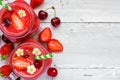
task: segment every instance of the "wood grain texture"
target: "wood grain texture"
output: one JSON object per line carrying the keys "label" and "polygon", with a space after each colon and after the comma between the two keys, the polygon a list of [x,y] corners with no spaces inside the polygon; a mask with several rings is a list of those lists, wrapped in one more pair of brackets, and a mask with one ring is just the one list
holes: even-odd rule
{"label": "wood grain texture", "polygon": [[[51,6],[55,6],[57,11],[57,16],[59,16],[62,20],[62,22],[120,22],[120,7],[119,3],[120,5],[120,0],[45,0],[45,3],[43,5],[36,9],[37,14],[40,9],[44,9]],[[50,20],[53,16],[53,12],[52,10],[48,10],[49,15],[50,15],[46,21],[49,22],[50,22]]]}
{"label": "wood grain texture", "polygon": [[120,71],[119,67],[120,59],[119,61],[120,53],[119,55],[120,49],[119,50],[120,44],[120,37],[119,33],[120,27],[119,28],[120,23],[62,23],[61,26],[56,29],[51,26],[50,23],[45,23],[41,24],[41,29],[43,29],[47,24],[52,30],[53,34],[53,38],[57,38],[58,39],[63,43],[64,47],[64,51],[53,58],[53,65],[55,65],[59,70],[59,74],[57,78],[53,78],[53,80],[94,80],[119,80],[120,78]]}
{"label": "wood grain texture", "polygon": [[[52,78],[47,75],[46,73],[39,79],[37,80],[120,80],[120,52],[120,9],[119,11],[120,5],[120,0],[45,0],[45,3],[36,9],[35,10],[36,14],[38,14],[39,10],[47,8],[51,6],[56,6],[57,16],[61,18],[62,22],[62,24],[57,28],[53,28],[49,22],[53,16],[53,12],[52,10],[48,10],[49,15],[48,18],[41,23],[40,31],[45,27],[50,27],[53,33],[53,38],[59,39],[63,44],[64,46],[64,50],[63,52],[58,54],[53,58],[53,62],[52,66],[54,66],[58,68],[59,74],[56,78]],[[1,66],[6,63],[2,60],[0,66]],[[0,37],[0,43],[2,47],[3,43]],[[37,35],[34,37],[36,38],[39,36]],[[0,78],[0,80],[6,80],[1,78]],[[26,1],[30,4],[29,0]]]}
{"label": "wood grain texture", "polygon": [[[120,57],[119,51],[120,52],[119,46],[120,48],[120,30],[119,23],[63,23],[57,28],[53,28],[50,23],[41,23],[40,31],[46,27],[46,26],[50,27],[53,33],[53,38],[59,39],[63,44],[64,46],[64,50],[62,53],[58,53],[53,59],[53,65],[55,65],[59,69],[59,76],[52,80],[75,80],[80,79],[87,80],[94,80],[95,78],[99,80],[104,80],[98,77],[99,76],[104,75],[104,77],[108,77],[109,79],[109,74],[108,76],[103,74],[99,73],[99,71],[105,70],[105,73],[113,74],[112,70],[118,68],[118,71],[119,73]],[[50,76],[49,78],[46,74],[39,79],[41,80],[45,80],[43,79],[50,80],[51,80]],[[110,77],[111,78],[113,78],[110,80],[117,80],[116,77]],[[70,77],[72,76],[67,73],[73,74],[72,73],[74,74],[72,78]],[[2,65],[5,63],[3,62],[2,61],[0,65]],[[39,35],[34,36],[37,38],[38,36]],[[1,41],[2,44],[1,45],[4,43]],[[93,76],[95,77],[91,77],[91,75]],[[84,74],[85,76],[82,75]],[[84,72],[85,70],[85,74]],[[89,73],[90,71],[90,75]],[[97,77],[96,75],[97,73]],[[87,75],[87,79],[86,78]],[[104,74],[104,71],[103,72]]]}
{"label": "wood grain texture", "polygon": [[59,69],[59,73],[58,77],[52,79],[55,80],[120,80],[120,77],[116,75],[116,71],[115,73],[114,68],[113,70],[111,69]]}
{"label": "wood grain texture", "polygon": [[[65,24],[61,24],[61,26],[56,29],[51,26],[53,34],[53,38],[57,38],[58,39],[62,42],[64,46],[64,50],[62,53],[55,56],[53,62],[59,67],[67,67],[65,68],[74,67],[83,67],[81,68],[89,67],[97,65],[98,66],[105,66],[107,67],[112,66],[116,67],[120,65],[120,59],[119,61],[120,53],[119,55],[120,49],[119,50],[120,44],[120,37],[119,33],[120,29],[119,24],[120,26],[119,22],[118,24],[114,23],[63,23]],[[41,27],[45,27],[46,25],[50,26],[50,24],[48,23],[45,23],[41,24]]]}

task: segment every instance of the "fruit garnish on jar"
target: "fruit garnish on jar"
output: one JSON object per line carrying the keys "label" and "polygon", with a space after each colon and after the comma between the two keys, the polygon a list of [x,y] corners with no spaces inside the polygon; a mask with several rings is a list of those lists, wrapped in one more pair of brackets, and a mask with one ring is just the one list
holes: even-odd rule
{"label": "fruit garnish on jar", "polygon": [[19,72],[19,71],[24,73],[24,72],[31,75],[36,73],[43,65],[42,61],[40,60],[35,60],[35,56],[40,56],[42,53],[40,49],[36,47],[29,45],[28,46],[24,46],[17,49],[14,54],[13,59],[13,60],[12,64],[15,69]]}

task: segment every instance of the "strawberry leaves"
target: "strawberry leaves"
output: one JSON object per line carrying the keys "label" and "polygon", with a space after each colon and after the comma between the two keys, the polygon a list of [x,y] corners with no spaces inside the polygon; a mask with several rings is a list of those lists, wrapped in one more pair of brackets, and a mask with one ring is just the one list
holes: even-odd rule
{"label": "strawberry leaves", "polygon": [[8,57],[8,55],[4,55],[0,56],[1,61],[6,60]]}

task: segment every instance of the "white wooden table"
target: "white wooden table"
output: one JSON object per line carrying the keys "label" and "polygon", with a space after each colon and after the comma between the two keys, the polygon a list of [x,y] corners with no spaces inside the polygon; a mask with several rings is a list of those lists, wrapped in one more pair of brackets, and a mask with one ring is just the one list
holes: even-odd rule
{"label": "white wooden table", "polygon": [[[52,66],[56,66],[59,71],[59,75],[55,78],[51,78],[45,74],[38,80],[120,80],[120,0],[45,0],[45,3],[41,6],[35,10],[37,14],[40,9],[44,9],[51,6],[55,6],[57,11],[57,16],[61,18],[62,22],[62,24],[57,28],[56,29],[51,26],[50,21],[50,20],[53,16],[53,11],[49,10],[49,16],[47,20],[43,21],[41,21],[41,26],[40,30],[47,26],[52,28],[53,34],[53,38],[57,38],[58,39],[63,43],[64,47],[64,51],[53,58],[53,62]],[[1,43],[2,45],[2,40]],[[3,63],[5,62],[0,62]]]}

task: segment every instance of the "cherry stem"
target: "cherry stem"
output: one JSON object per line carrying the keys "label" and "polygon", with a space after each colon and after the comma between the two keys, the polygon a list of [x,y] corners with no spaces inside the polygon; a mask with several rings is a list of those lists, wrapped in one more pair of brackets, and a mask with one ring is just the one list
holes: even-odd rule
{"label": "cherry stem", "polygon": [[45,11],[46,11],[53,8],[50,7],[44,10]]}
{"label": "cherry stem", "polygon": [[44,10],[45,11],[50,10],[48,9],[53,9],[54,11],[54,17],[56,17],[56,10],[54,6],[50,7]]}
{"label": "cherry stem", "polygon": [[32,53],[28,50],[25,50],[27,54],[31,56]]}
{"label": "cherry stem", "polygon": [[54,6],[52,6],[52,8],[54,11],[54,17],[56,17],[56,11]]}
{"label": "cherry stem", "polygon": [[25,51],[29,54],[30,54],[30,51],[28,50]]}

